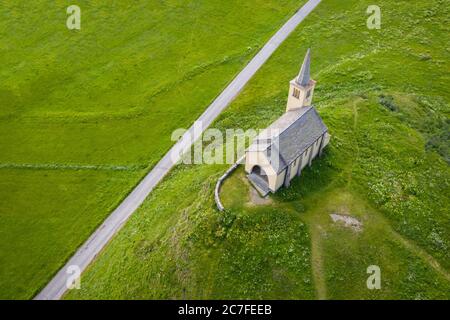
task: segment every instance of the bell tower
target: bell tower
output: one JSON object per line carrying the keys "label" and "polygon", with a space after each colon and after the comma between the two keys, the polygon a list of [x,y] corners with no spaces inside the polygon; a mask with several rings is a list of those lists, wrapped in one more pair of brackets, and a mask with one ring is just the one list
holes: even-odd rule
{"label": "bell tower", "polygon": [[300,71],[299,75],[290,82],[290,87],[288,100],[286,112],[304,107],[311,105],[315,86],[316,82],[310,78],[310,62],[311,58],[310,49],[308,49],[303,63]]}

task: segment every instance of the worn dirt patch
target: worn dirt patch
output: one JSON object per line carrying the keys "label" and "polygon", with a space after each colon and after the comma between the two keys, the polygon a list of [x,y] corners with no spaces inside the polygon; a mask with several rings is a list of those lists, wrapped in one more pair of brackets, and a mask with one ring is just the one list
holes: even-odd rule
{"label": "worn dirt patch", "polygon": [[253,205],[267,205],[272,203],[272,200],[268,197],[265,198],[261,197],[257,190],[251,186],[249,186],[250,192],[250,203]]}
{"label": "worn dirt patch", "polygon": [[334,214],[330,214],[330,216],[333,221],[333,222],[338,223],[344,224],[345,227],[348,227],[358,232],[362,231],[363,226],[361,222],[352,216],[333,213]]}
{"label": "worn dirt patch", "polygon": [[272,201],[268,196],[264,198],[260,195],[256,189],[250,184],[247,178],[248,177],[241,177],[242,180],[249,189],[249,197],[250,201],[249,201],[248,205],[257,206],[259,206],[268,205],[272,203]]}

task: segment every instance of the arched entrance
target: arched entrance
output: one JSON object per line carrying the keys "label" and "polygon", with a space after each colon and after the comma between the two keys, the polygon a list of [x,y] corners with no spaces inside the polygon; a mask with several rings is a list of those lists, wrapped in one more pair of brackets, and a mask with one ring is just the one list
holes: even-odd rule
{"label": "arched entrance", "polygon": [[252,169],[251,174],[257,176],[257,177],[262,179],[267,185],[268,183],[268,177],[264,170],[258,165],[255,165]]}
{"label": "arched entrance", "polygon": [[250,174],[248,176],[249,180],[262,197],[264,197],[268,195],[270,191],[268,179],[268,177],[265,171],[259,165],[255,165],[252,169]]}

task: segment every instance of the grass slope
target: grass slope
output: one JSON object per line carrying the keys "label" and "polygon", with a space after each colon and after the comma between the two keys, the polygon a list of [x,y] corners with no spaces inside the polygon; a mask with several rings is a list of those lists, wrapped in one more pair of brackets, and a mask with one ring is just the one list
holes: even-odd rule
{"label": "grass slope", "polygon": [[[449,92],[447,86],[450,54],[447,42],[449,9],[443,0],[422,2],[379,0],[383,16],[382,29],[370,31],[366,27],[366,8],[373,3],[364,0],[334,1],[325,0],[274,55],[214,125],[218,128],[264,128],[284,112],[289,81],[294,77],[307,47],[313,47],[312,72],[318,84],[315,96],[316,104],[333,137],[324,155],[290,187],[271,197],[272,203],[264,206],[248,206],[248,186],[243,181],[243,173],[238,171],[225,184],[222,193],[227,212],[220,213],[214,208],[213,191],[215,182],[228,166],[180,166],[157,188],[82,277],[82,289],[69,292],[66,298],[254,298],[409,299],[450,298],[450,227],[448,145]],[[332,212],[350,214],[363,221],[363,231],[358,233],[333,223],[328,215]],[[366,286],[368,265],[379,265],[382,273],[382,289],[371,291]]]}
{"label": "grass slope", "polygon": [[171,145],[170,136],[174,129],[189,126],[223,88],[269,38],[293,13],[302,3],[294,0],[209,1],[76,1],[81,8],[81,31],[71,31],[66,28],[66,9],[69,3],[49,1],[19,1],[5,0],[0,7],[0,155],[0,298],[31,298],[51,277],[63,263]]}

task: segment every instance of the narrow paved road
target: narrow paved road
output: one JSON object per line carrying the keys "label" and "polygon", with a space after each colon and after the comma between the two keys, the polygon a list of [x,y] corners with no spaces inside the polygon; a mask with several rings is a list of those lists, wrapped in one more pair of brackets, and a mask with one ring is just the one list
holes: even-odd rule
{"label": "narrow paved road", "polygon": [[[78,250],[66,264],[59,271],[47,285],[34,299],[40,300],[51,299],[60,299],[67,289],[66,284],[67,280],[71,275],[67,273],[69,266],[78,266],[82,272],[95,258],[98,254],[125,223],[134,211],[138,208],[153,189],[171,169],[180,158],[179,154],[191,148],[191,142],[200,138],[202,132],[194,129],[194,124],[186,133],[169,151],[128,196],[110,215],[103,223]],[[234,99],[253,76],[287,37],[322,0],[310,0],[289,20],[281,28],[265,45],[261,50],[217,98],[200,117],[197,121],[201,121],[202,128],[206,129],[214,120]]]}

